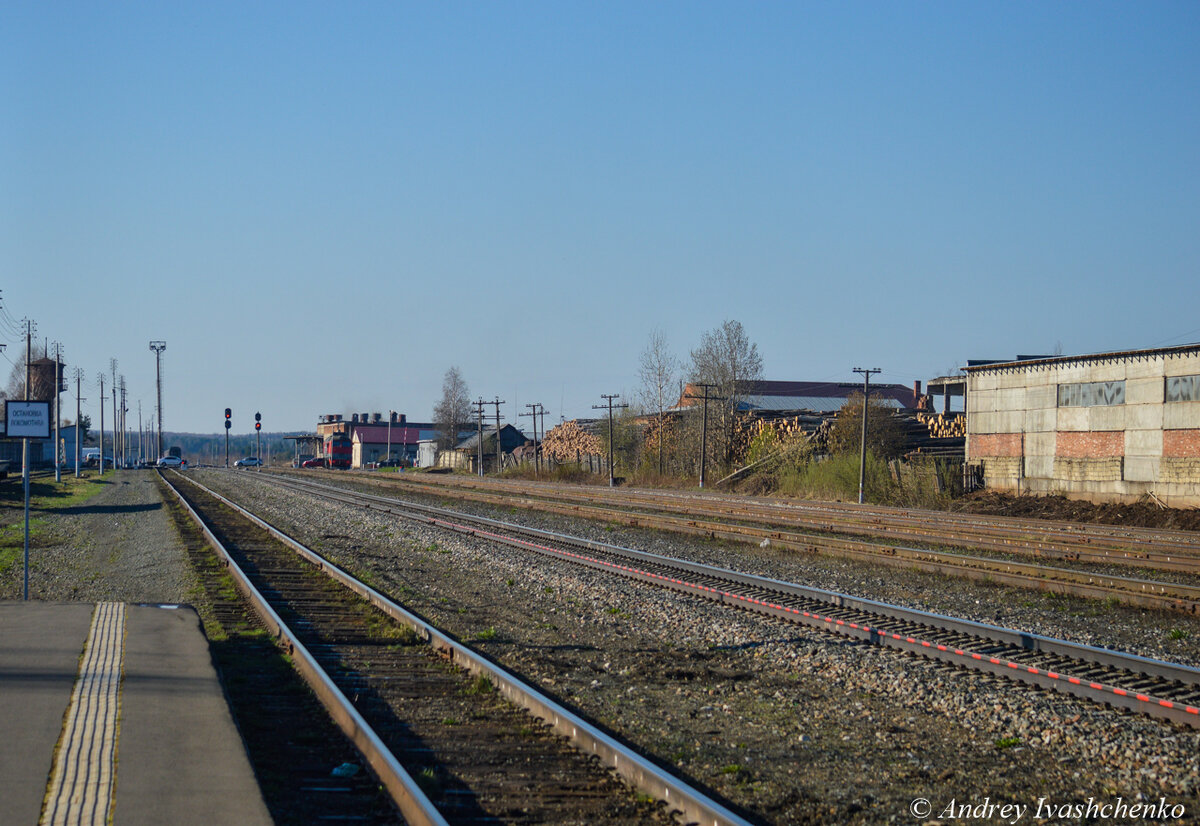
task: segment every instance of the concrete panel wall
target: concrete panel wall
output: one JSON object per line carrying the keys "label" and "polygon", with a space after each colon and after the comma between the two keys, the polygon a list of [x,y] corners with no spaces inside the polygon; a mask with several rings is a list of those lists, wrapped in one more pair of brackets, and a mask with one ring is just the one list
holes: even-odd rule
{"label": "concrete panel wall", "polygon": [[1178,402],[1164,405],[1163,412],[1162,427],[1167,430],[1184,429],[1190,429],[1200,426],[1200,402]]}
{"label": "concrete panel wall", "polygon": [[[989,485],[1077,495],[1099,500],[1131,499],[1151,493],[1174,505],[1200,505],[1200,400],[1166,402],[1166,377],[1200,375],[1200,346],[1174,352],[1159,351],[1106,355],[1038,365],[986,368],[968,373],[968,434],[1024,434],[1022,465],[1016,469],[1007,454],[991,442],[988,455],[974,453],[983,443],[968,439],[969,455],[984,459],[985,478]],[[1076,393],[1080,406],[1058,407],[1059,385],[1124,381],[1124,397]],[[1115,404],[1095,403],[1107,399]]]}
{"label": "concrete panel wall", "polygon": [[1125,456],[1124,477],[1125,481],[1152,483],[1160,477],[1162,459],[1152,456]]}
{"label": "concrete panel wall", "polygon": [[1125,455],[1148,456],[1163,456],[1164,434],[1162,430],[1131,430],[1125,432]]}
{"label": "concrete panel wall", "polygon": [[1126,405],[1161,405],[1164,399],[1163,388],[1163,377],[1159,375],[1151,378],[1126,381]]}

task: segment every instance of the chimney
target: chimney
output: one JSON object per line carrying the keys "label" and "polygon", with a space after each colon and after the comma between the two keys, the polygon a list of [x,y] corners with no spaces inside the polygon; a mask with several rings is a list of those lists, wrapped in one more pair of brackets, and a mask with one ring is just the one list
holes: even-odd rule
{"label": "chimney", "polygon": [[922,384],[920,380],[914,380],[913,387],[914,407],[921,395]]}
{"label": "chimney", "polygon": [[382,413],[376,412],[372,414],[372,423],[374,424],[379,423],[382,419]]}
{"label": "chimney", "polygon": [[402,425],[406,425],[406,414],[399,414],[399,423]]}

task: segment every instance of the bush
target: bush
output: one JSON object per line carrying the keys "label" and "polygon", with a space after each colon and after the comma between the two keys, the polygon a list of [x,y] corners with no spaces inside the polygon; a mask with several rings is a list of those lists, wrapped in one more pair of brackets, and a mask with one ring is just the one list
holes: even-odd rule
{"label": "bush", "polygon": [[[797,467],[785,467],[776,475],[777,493],[790,496],[848,501],[857,501],[858,493],[860,456],[844,453],[818,461],[812,461]],[[886,463],[868,451],[864,479],[864,500],[876,502],[886,501],[891,491],[890,475]]]}

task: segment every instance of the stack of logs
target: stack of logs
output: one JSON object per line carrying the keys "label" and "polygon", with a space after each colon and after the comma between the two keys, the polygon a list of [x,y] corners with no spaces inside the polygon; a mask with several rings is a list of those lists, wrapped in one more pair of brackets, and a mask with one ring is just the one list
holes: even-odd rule
{"label": "stack of logs", "polygon": [[961,413],[953,413],[935,414],[924,412],[917,412],[916,417],[919,422],[928,427],[929,435],[934,438],[958,438],[966,436],[966,417]]}
{"label": "stack of logs", "polygon": [[571,462],[580,461],[583,456],[602,454],[602,445],[597,437],[581,428],[575,419],[556,426],[547,433],[542,441],[543,454],[558,462]]}
{"label": "stack of logs", "polygon": [[750,416],[741,420],[735,438],[734,455],[744,456],[752,442],[768,429],[772,429],[783,444],[791,444],[801,439],[811,439],[813,433],[828,428],[832,418],[815,414],[797,414],[789,416]]}

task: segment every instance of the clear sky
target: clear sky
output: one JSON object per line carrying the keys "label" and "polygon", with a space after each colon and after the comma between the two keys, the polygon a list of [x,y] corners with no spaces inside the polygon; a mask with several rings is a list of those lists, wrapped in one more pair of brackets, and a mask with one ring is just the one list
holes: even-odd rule
{"label": "clear sky", "polygon": [[249,432],[257,409],[267,430],[313,429],[318,414],[397,410],[428,421],[447,367],[458,365],[474,397],[503,398],[506,421],[540,401],[550,421],[589,415],[605,393],[635,394],[639,354],[657,327],[683,362],[705,332],[736,318],[759,348],[768,380],[857,380],[853,367],[881,367],[873,381],[908,383],[946,374],[970,359],[1134,349],[1200,341],[1200,5],[1195,2],[361,2],[48,3],[14,0],[0,6],[0,325],[9,363],[18,360],[20,318],[36,320],[39,341],[62,342],[67,368],[84,368],[86,398],[113,357],[147,416],[154,403],[154,339],[163,339],[165,429],[218,433],[226,405],[235,409],[234,432]]}

